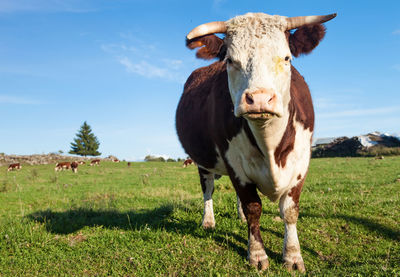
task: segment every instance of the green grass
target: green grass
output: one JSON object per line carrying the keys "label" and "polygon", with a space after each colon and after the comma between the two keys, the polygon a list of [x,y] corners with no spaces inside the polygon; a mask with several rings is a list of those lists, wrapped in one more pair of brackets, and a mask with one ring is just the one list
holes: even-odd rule
{"label": "green grass", "polygon": [[[6,167],[0,167],[0,276],[176,276],[255,276],[265,274],[283,276],[290,276],[283,267],[281,257],[284,224],[275,218],[279,215],[278,206],[263,196],[263,214],[261,220],[262,235],[270,261],[270,267],[266,273],[260,273],[246,264],[247,241],[247,227],[236,218],[236,196],[228,178],[224,177],[217,181],[214,196],[214,208],[217,226],[213,232],[201,229],[202,207],[203,203],[201,189],[195,167],[182,168],[180,163],[149,162],[145,163],[133,163],[129,169],[125,163],[103,163],[98,167],[80,166],[78,174],[67,171],[54,173],[54,165],[24,166],[20,172],[6,172]],[[298,223],[299,238],[308,276],[400,276],[400,181],[400,157],[388,157],[381,161],[371,158],[337,158],[313,159],[300,201],[300,217]]]}

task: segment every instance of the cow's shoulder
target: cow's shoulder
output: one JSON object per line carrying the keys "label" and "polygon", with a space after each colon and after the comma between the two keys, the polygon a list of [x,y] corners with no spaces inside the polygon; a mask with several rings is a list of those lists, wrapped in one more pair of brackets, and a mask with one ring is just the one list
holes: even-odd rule
{"label": "cow's shoulder", "polygon": [[304,126],[304,129],[308,129],[312,132],[314,128],[314,112],[311,95],[309,88],[302,75],[292,66],[291,69],[292,73],[290,95],[293,106],[290,108],[294,109],[295,117],[296,121],[300,123]]}

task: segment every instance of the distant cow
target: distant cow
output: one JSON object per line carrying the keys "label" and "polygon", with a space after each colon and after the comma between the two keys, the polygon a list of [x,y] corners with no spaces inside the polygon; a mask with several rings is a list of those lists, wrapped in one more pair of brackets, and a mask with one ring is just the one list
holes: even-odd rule
{"label": "distant cow", "polygon": [[100,159],[95,159],[91,161],[90,166],[97,165],[97,167],[100,163]]}
{"label": "distant cow", "polygon": [[86,163],[83,161],[78,161],[78,163],[77,161],[78,165],[84,165]]}
{"label": "distant cow", "polygon": [[[219,58],[220,61],[194,71],[184,85],[184,91],[177,109],[176,122],[178,136],[186,153],[197,163],[204,199],[203,228],[215,228],[212,195],[214,191],[215,174],[229,175],[237,194],[239,216],[248,222],[248,259],[250,264],[263,270],[267,268],[269,264],[260,230],[260,218],[262,211],[262,204],[258,190],[273,201],[279,201],[280,213],[285,225],[283,249],[283,262],[289,270],[296,269],[304,273],[305,268],[300,249],[296,225],[299,213],[299,200],[301,191],[308,169],[314,125],[314,114],[310,91],[303,77],[291,64],[292,58],[311,52],[325,35],[325,28],[322,24],[337,15],[319,16],[289,17],[259,13],[249,13],[226,21],[211,22],[198,26],[187,35],[187,46],[192,49],[199,47],[197,57],[205,59]],[[217,37],[214,33],[224,33],[224,39]],[[322,69],[328,66],[321,62],[318,66]]]}
{"label": "distant cow", "polygon": [[114,163],[119,163],[120,161],[120,160],[116,158],[112,160]]}
{"label": "distant cow", "polygon": [[131,166],[131,162],[128,162],[127,165],[129,168]]}
{"label": "distant cow", "polygon": [[18,170],[19,170],[23,167],[19,164],[21,163],[12,163],[14,164],[10,164],[7,170],[7,171]]}
{"label": "distant cow", "polygon": [[185,168],[190,165],[194,164],[193,160],[189,158],[185,160],[183,164],[183,168]]}
{"label": "distant cow", "polygon": [[74,173],[77,173],[78,171],[78,167],[79,163],[75,161],[71,163],[71,168]]}
{"label": "distant cow", "polygon": [[69,162],[61,162],[56,164],[55,171],[67,170],[71,169],[71,163]]}

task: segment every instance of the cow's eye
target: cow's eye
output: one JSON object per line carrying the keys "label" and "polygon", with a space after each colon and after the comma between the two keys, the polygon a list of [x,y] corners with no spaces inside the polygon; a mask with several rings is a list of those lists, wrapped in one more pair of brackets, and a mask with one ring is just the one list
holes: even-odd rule
{"label": "cow's eye", "polygon": [[232,60],[229,58],[226,59],[227,64],[232,64]]}
{"label": "cow's eye", "polygon": [[285,61],[289,61],[290,59],[289,55],[288,57],[287,55],[285,58]]}

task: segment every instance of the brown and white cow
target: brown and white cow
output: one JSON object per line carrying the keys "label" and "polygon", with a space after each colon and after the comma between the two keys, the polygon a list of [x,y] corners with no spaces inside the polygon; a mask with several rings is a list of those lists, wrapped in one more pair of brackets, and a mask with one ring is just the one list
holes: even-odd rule
{"label": "brown and white cow", "polygon": [[91,161],[90,166],[97,165],[98,167],[100,163],[100,159],[95,159]]}
{"label": "brown and white cow", "polygon": [[[258,13],[250,13],[222,22],[206,23],[195,28],[187,36],[187,46],[192,49],[201,47],[197,52],[197,57],[205,59],[219,58],[220,60],[208,66],[195,70],[186,81],[176,114],[176,125],[178,136],[185,151],[197,164],[204,198],[204,209],[202,227],[212,229],[215,225],[212,198],[214,187],[214,178],[216,174],[229,175],[237,194],[239,216],[248,223],[248,259],[250,264],[264,270],[269,264],[261,236],[259,222],[262,210],[262,203],[257,191],[265,195],[272,201],[279,201],[280,213],[285,225],[283,260],[288,270],[297,269],[303,273],[305,268],[300,249],[296,225],[299,212],[299,198],[308,169],[314,123],[314,112],[310,93],[307,84],[299,73],[291,64],[292,57],[310,53],[319,43],[325,34],[325,28],[322,23],[334,18],[336,14],[326,16],[288,17]],[[214,33],[224,33],[226,38],[220,39]],[[294,33],[289,31],[297,28]]]}
{"label": "brown and white cow", "polygon": [[78,167],[79,163],[76,161],[75,161],[71,163],[71,168],[74,173],[77,173],[78,171]]}
{"label": "brown and white cow", "polygon": [[181,167],[185,168],[190,165],[194,164],[193,160],[189,158],[187,159],[183,162],[183,166]]}
{"label": "brown and white cow", "polygon": [[7,170],[8,172],[11,171],[15,170],[19,170],[23,167],[19,164],[21,163],[12,163],[14,164],[10,164]]}
{"label": "brown and white cow", "polygon": [[120,161],[120,160],[116,158],[112,160],[114,163],[119,163]]}
{"label": "brown and white cow", "polygon": [[86,163],[83,161],[78,161],[78,163],[77,161],[78,165],[84,165]]}
{"label": "brown and white cow", "polygon": [[71,169],[71,163],[69,162],[60,162],[56,164],[55,171],[67,170]]}

